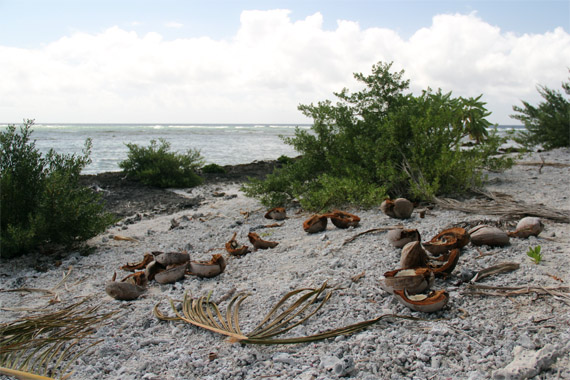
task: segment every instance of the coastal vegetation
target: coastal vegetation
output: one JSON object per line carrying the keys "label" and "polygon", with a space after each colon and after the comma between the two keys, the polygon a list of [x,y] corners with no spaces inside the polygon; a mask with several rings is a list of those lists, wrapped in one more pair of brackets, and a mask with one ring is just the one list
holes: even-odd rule
{"label": "coastal vegetation", "polygon": [[91,140],[86,140],[82,155],[62,155],[50,150],[45,156],[40,153],[31,139],[33,120],[25,120],[18,132],[13,124],[0,133],[1,154],[0,159],[0,197],[1,227],[0,254],[2,258],[15,257],[36,248],[45,247],[49,244],[60,244],[68,246],[87,240],[101,232],[115,220],[111,215],[104,212],[99,196],[90,189],[79,185],[79,176],[82,169],[90,163]]}
{"label": "coastal vegetation", "polygon": [[[300,153],[301,157],[276,170],[264,180],[251,179],[243,188],[246,194],[258,198],[267,206],[282,206],[297,200],[306,209],[317,211],[349,204],[364,206],[379,205],[385,198],[404,196],[416,200],[429,200],[438,195],[463,193],[481,185],[484,169],[501,170],[511,166],[513,161],[497,154],[499,146],[506,140],[497,135],[486,118],[490,115],[481,99],[481,95],[475,98],[453,97],[451,93],[426,89],[418,97],[406,92],[410,81],[403,79],[404,71],[391,72],[391,64],[380,62],[373,66],[371,75],[355,74],[355,78],[364,85],[362,90],[352,93],[346,88],[334,95],[339,99],[336,103],[328,100],[298,107],[303,114],[314,120],[310,131],[297,129],[294,136],[283,139]],[[465,146],[471,140],[471,146]]]}
{"label": "coastal vegetation", "polygon": [[[544,100],[535,107],[526,101],[522,101],[523,107],[513,106],[513,110],[518,113],[510,116],[512,118],[521,121],[527,129],[518,133],[514,138],[515,141],[528,148],[541,144],[546,149],[551,149],[561,147],[570,146],[570,103],[569,99],[564,97],[560,91],[553,90],[545,86],[539,85],[537,89],[539,93]],[[567,97],[570,96],[570,82],[563,82],[562,87]]]}
{"label": "coastal vegetation", "polygon": [[203,160],[199,151],[195,149],[190,149],[184,154],[170,151],[171,144],[163,138],[159,139],[160,146],[156,140],[151,140],[149,146],[145,147],[130,143],[125,144],[129,148],[127,159],[120,162],[119,165],[128,177],[135,179],[147,185],[164,188],[171,187],[193,187],[200,184],[204,181],[197,173],[198,169],[203,165]]}

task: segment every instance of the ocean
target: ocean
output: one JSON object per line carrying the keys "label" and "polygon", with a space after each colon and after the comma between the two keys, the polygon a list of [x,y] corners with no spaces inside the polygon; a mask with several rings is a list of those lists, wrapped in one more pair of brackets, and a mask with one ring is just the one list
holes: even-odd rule
{"label": "ocean", "polygon": [[[61,154],[80,154],[87,138],[92,138],[91,163],[83,170],[82,174],[95,174],[103,172],[120,171],[119,162],[127,158],[128,149],[125,143],[132,143],[142,146],[148,146],[151,140],[163,138],[171,144],[171,150],[182,153],[192,148],[198,149],[207,164],[230,165],[242,164],[264,160],[274,160],[282,155],[294,157],[299,154],[291,146],[284,143],[280,136],[288,137],[293,136],[296,127],[310,131],[310,125],[281,124],[76,124],[38,123],[33,126],[32,140],[36,140],[36,147],[44,154],[51,148]],[[497,126],[501,134],[508,130],[523,128],[520,126]],[[0,124],[0,130],[4,129],[8,124]]]}
{"label": "ocean", "polygon": [[[95,174],[103,172],[120,171],[119,162],[127,158],[128,150],[126,143],[132,143],[142,146],[148,146],[153,139],[163,138],[171,144],[171,150],[182,153],[194,148],[199,150],[206,163],[214,163],[222,166],[249,163],[255,161],[276,159],[282,155],[293,157],[298,155],[292,146],[285,144],[280,136],[293,136],[297,125],[290,124],[55,124],[42,124],[38,123],[33,125],[33,132],[31,136],[40,152],[45,153],[51,148],[61,154],[80,154],[88,137],[92,139],[91,163],[83,170],[81,174]],[[298,125],[302,129],[310,129],[310,125]],[[4,129],[8,124],[2,124],[0,130]]]}

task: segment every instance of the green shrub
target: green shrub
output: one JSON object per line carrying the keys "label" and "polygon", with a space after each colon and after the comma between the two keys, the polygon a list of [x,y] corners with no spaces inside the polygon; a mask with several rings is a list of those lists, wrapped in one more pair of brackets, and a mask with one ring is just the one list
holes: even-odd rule
{"label": "green shrub", "polygon": [[128,177],[138,180],[145,184],[164,188],[169,187],[193,187],[201,184],[203,179],[195,172],[204,164],[199,151],[194,149],[190,149],[184,154],[169,151],[170,149],[170,143],[161,138],[159,147],[156,140],[151,140],[149,147],[142,147],[135,144],[126,144],[129,150],[127,159],[118,164],[124,171]]}
{"label": "green shrub", "polygon": [[[519,132],[515,137],[515,141],[528,148],[541,144],[546,149],[550,149],[561,147],[570,146],[570,102],[559,91],[555,91],[543,86],[538,86],[537,90],[545,101],[539,103],[537,107],[530,105],[527,101],[522,101],[524,107],[513,106],[513,110],[518,113],[509,117],[523,122],[527,131]],[[570,82],[561,84],[567,96],[570,95]]]}
{"label": "green shrub", "polygon": [[226,173],[226,172],[225,168],[217,164],[213,163],[211,164],[209,164],[202,167],[201,170],[204,173],[217,173],[222,174]]}
{"label": "green shrub", "polygon": [[278,162],[283,165],[286,165],[291,163],[294,161],[293,158],[283,155],[282,155],[277,158],[277,162]]}
{"label": "green shrub", "polygon": [[0,256],[4,258],[15,257],[47,243],[70,245],[87,240],[101,232],[114,221],[113,217],[104,211],[99,195],[79,184],[79,176],[82,169],[90,162],[89,158],[91,146],[91,140],[86,141],[83,155],[62,155],[51,150],[44,156],[35,148],[35,142],[30,140],[32,132],[33,120],[26,120],[17,134],[15,125],[11,125],[0,133],[0,144],[2,148],[0,159],[0,202],[1,224]]}
{"label": "green shrub", "polygon": [[[453,98],[450,93],[435,92],[429,89],[418,96],[403,93],[409,87],[409,81],[402,80],[403,72],[390,73],[391,64],[380,63],[373,66],[372,75],[355,74],[355,78],[366,85],[363,90],[351,94],[346,88],[335,94],[339,100],[336,104],[328,100],[314,104],[299,106],[300,111],[313,120],[312,129],[308,131],[297,128],[294,136],[283,139],[301,154],[300,158],[275,171],[264,180],[251,179],[243,188],[247,195],[258,197],[267,206],[283,205],[297,198],[304,208],[316,210],[352,204],[361,206],[377,204],[386,196],[395,197],[400,196],[428,200],[439,194],[461,193],[481,185],[483,168],[504,169],[513,163],[496,155],[497,149],[503,141],[495,132],[488,133],[489,122],[485,119],[490,113],[486,110],[480,96],[476,98]],[[476,140],[473,147],[465,148],[463,143],[470,138]]]}

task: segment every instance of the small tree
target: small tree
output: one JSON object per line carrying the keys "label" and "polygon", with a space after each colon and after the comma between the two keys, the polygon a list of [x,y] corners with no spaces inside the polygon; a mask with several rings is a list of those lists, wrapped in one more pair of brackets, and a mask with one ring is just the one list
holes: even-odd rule
{"label": "small tree", "polygon": [[[512,118],[523,122],[527,131],[519,132],[515,137],[515,141],[526,147],[531,147],[541,144],[547,149],[551,149],[559,147],[570,146],[570,102],[558,91],[552,90],[545,86],[540,85],[536,88],[544,101],[539,103],[536,107],[523,100],[523,107],[513,106],[513,110],[519,113],[509,116]],[[567,96],[570,95],[570,82],[562,83],[562,87]]]}
{"label": "small tree", "polygon": [[189,149],[185,155],[170,151],[170,144],[166,140],[161,138],[159,147],[156,140],[151,140],[149,147],[142,147],[135,144],[126,144],[129,150],[128,156],[126,160],[120,162],[119,165],[129,177],[139,180],[145,184],[164,188],[169,187],[191,187],[199,185],[204,180],[195,172],[204,164],[199,151],[194,149]]}
{"label": "small tree", "polygon": [[[438,194],[460,193],[481,184],[482,169],[487,167],[500,168],[510,165],[508,161],[493,156],[502,142],[495,132],[489,134],[486,129],[490,124],[485,118],[489,115],[480,96],[476,98],[453,98],[450,93],[435,92],[429,89],[418,96],[404,93],[410,82],[402,79],[403,71],[390,73],[391,64],[380,63],[373,66],[371,75],[355,74],[355,78],[366,85],[360,92],[350,93],[347,89],[335,94],[339,100],[335,105],[330,101],[298,106],[301,112],[314,120],[311,131],[297,129],[294,137],[286,138],[285,142],[293,146],[303,156],[271,174],[264,181],[252,180],[243,187],[247,195],[259,197],[268,206],[282,205],[297,198],[305,208],[316,210],[349,204],[368,206],[378,204],[387,196],[406,196],[417,199],[429,199]],[[479,143],[467,150],[461,145],[472,136]]]}
{"label": "small tree", "polygon": [[99,195],[79,184],[79,176],[81,171],[90,161],[91,140],[87,139],[82,156],[62,155],[51,150],[44,156],[35,148],[35,142],[30,140],[32,132],[33,120],[25,120],[18,134],[14,125],[8,126],[6,130],[0,133],[0,144],[2,148],[0,159],[0,215],[1,219],[0,256],[6,258],[17,256],[47,243],[70,245],[87,240],[101,232],[114,221],[113,217],[104,211]]}

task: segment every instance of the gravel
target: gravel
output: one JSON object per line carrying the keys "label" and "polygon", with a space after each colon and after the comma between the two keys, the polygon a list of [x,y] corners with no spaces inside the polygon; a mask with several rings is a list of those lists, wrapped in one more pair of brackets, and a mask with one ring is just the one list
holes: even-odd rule
{"label": "gravel", "polygon": [[[109,323],[97,329],[93,337],[104,340],[72,363],[73,379],[260,379],[331,379],[340,378],[373,379],[525,379],[570,378],[570,307],[568,299],[531,293],[508,297],[468,295],[468,282],[478,270],[503,262],[520,262],[519,270],[486,277],[479,284],[498,286],[561,287],[570,283],[570,255],[568,225],[544,220],[545,229],[539,237],[526,239],[511,238],[510,246],[497,248],[466,246],[452,275],[446,279],[437,279],[432,288],[449,290],[450,301],[443,310],[429,314],[409,310],[380,288],[379,280],[384,272],[398,268],[401,250],[389,246],[384,232],[365,234],[344,245],[345,240],[370,229],[403,223],[406,228],[417,228],[425,242],[446,227],[481,220],[498,221],[500,217],[465,213],[434,207],[421,219],[417,211],[406,221],[391,219],[376,209],[346,209],[361,218],[360,227],[341,230],[329,223],[326,231],[310,235],[303,231],[302,224],[311,214],[296,208],[287,209],[288,217],[280,227],[259,228],[274,222],[263,218],[266,210],[258,201],[244,196],[236,183],[224,183],[220,192],[219,185],[204,185],[187,193],[188,198],[204,198],[198,207],[168,215],[131,218],[90,240],[91,253],[70,252],[58,262],[44,257],[27,257],[3,262],[0,269],[1,290],[25,288],[53,288],[71,267],[70,275],[57,290],[61,302],[49,305],[50,298],[37,293],[0,292],[0,324],[28,315],[11,308],[41,308],[50,312],[86,296],[105,311],[121,311]],[[232,343],[224,336],[178,321],[161,322],[151,312],[158,302],[163,312],[169,312],[168,299],[181,299],[186,292],[195,296],[208,294],[224,308],[235,293],[248,292],[252,295],[240,307],[240,326],[247,335],[282,296],[293,289],[319,286],[325,281],[340,288],[323,308],[306,323],[289,332],[287,336],[308,335],[389,314],[419,317],[424,321],[386,319],[359,333],[305,344],[262,346]],[[168,285],[150,283],[146,292],[136,301],[116,301],[105,294],[105,283],[116,271],[119,279],[127,275],[118,268],[129,262],[138,262],[146,251],[178,251],[188,249],[193,260],[209,260],[212,254],[221,253],[228,258],[225,272],[211,280],[186,276],[183,281]],[[532,208],[542,206],[570,211],[570,167],[517,165],[503,174],[490,173],[486,190],[506,192]],[[238,242],[249,245],[246,234],[254,229],[263,239],[280,242],[277,248],[252,252],[241,258],[229,257],[223,247],[235,231]],[[570,163],[570,149],[559,149],[526,157],[522,160]],[[543,260],[536,265],[526,255],[528,247],[542,245]],[[115,240],[117,235],[131,237],[137,241]],[[534,360],[538,367],[529,370],[528,360]],[[512,229],[517,220],[506,223]]]}

